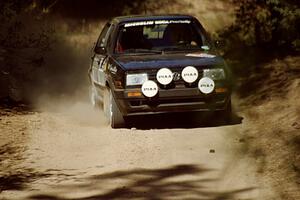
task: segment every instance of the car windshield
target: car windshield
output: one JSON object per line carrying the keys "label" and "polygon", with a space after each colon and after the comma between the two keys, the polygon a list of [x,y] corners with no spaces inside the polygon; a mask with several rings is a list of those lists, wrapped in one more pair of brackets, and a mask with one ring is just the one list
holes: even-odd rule
{"label": "car windshield", "polygon": [[173,51],[199,50],[203,49],[203,46],[207,47],[203,40],[204,36],[202,35],[200,30],[192,21],[188,20],[161,20],[159,21],[154,21],[132,22],[125,24],[121,25],[119,31],[117,41],[115,47],[115,53],[123,54],[130,53],[153,53]]}

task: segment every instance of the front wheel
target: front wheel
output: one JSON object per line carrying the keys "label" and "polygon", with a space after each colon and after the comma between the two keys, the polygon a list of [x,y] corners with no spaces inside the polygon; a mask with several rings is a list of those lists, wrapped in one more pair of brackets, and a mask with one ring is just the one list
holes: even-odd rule
{"label": "front wheel", "polygon": [[225,110],[221,111],[221,113],[220,113],[222,117],[222,119],[223,119],[225,123],[230,124],[232,121],[232,104],[230,99]]}
{"label": "front wheel", "polygon": [[107,87],[104,91],[104,95],[103,108],[105,116],[109,123],[112,128],[121,128],[125,127],[125,122],[124,117],[121,112],[117,104],[115,99],[112,94],[111,90],[108,88]]}

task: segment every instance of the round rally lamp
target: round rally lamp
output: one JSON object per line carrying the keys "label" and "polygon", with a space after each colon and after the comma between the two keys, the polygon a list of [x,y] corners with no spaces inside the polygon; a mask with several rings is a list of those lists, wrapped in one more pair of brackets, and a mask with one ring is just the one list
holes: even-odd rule
{"label": "round rally lamp", "polygon": [[173,74],[171,70],[167,68],[164,68],[160,69],[157,73],[156,78],[159,83],[163,85],[167,85],[171,83],[173,79]]}
{"label": "round rally lamp", "polygon": [[193,83],[198,79],[199,73],[198,75],[198,71],[195,67],[191,66],[189,66],[185,67],[182,71],[181,76],[184,81],[191,84],[192,83]]}
{"label": "round rally lamp", "polygon": [[198,85],[199,90],[203,93],[205,94],[209,94],[213,92],[215,88],[215,84],[213,80],[212,79],[207,77],[204,77],[200,79]]}
{"label": "round rally lamp", "polygon": [[144,95],[149,98],[151,98],[157,95],[158,91],[158,85],[153,81],[149,80],[145,82],[144,82],[141,89],[143,94]]}

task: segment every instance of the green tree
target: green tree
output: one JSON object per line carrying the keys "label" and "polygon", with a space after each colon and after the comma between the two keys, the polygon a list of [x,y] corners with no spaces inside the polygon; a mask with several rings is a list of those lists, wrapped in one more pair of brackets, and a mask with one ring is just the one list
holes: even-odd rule
{"label": "green tree", "polygon": [[300,15],[299,0],[232,0],[237,7],[236,12],[236,18],[235,23],[224,32],[222,34],[223,37],[236,42],[240,42],[247,46],[267,46],[284,47],[296,49],[300,47],[299,31],[300,27]]}
{"label": "green tree", "polygon": [[33,0],[7,0],[0,2],[0,78],[1,86],[0,88],[2,97],[7,96],[16,101],[24,100],[26,85],[30,82],[34,81],[34,73],[36,69],[40,69],[43,64],[43,54],[50,49],[52,30],[46,22],[45,19],[45,15],[42,8]]}

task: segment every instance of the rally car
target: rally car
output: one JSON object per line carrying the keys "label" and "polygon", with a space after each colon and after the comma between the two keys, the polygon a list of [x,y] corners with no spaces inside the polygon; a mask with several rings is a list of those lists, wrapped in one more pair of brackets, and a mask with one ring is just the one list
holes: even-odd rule
{"label": "rally car", "polygon": [[103,106],[104,113],[112,128],[120,128],[125,126],[127,118],[131,116],[178,112],[192,112],[197,111],[222,112],[225,117],[229,117],[231,112],[231,93],[230,72],[223,58],[217,55],[215,48],[203,27],[195,17],[184,15],[165,15],[163,16],[133,16],[117,17],[106,23],[94,47],[89,74],[91,86],[90,96],[93,106]]}

